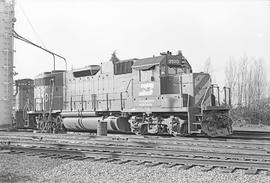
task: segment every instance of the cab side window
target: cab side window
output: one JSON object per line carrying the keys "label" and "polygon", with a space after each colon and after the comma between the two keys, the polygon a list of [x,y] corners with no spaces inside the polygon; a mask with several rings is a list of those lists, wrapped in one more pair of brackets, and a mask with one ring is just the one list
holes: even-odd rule
{"label": "cab side window", "polygon": [[154,80],[154,75],[155,67],[152,68],[147,70],[139,70],[139,81],[142,82],[150,82]]}
{"label": "cab side window", "polygon": [[165,65],[161,65],[161,73],[159,74],[164,75],[166,74],[166,66]]}

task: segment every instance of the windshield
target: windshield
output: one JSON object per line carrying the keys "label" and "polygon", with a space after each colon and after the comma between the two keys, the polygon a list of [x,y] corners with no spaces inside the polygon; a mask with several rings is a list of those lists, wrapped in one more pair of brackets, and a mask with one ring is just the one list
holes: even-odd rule
{"label": "windshield", "polygon": [[168,75],[173,75],[180,74],[184,73],[183,69],[179,67],[168,67]]}

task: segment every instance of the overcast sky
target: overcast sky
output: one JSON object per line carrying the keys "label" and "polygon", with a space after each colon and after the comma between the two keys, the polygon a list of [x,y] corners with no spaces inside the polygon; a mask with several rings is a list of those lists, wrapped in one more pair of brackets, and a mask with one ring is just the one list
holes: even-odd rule
{"label": "overcast sky", "polygon": [[[17,0],[16,7],[16,15],[17,21],[14,29],[21,35],[42,46],[41,40],[47,48],[67,58],[69,67],[77,68],[106,61],[110,58],[111,53],[116,49],[119,59],[150,57],[164,51],[169,50],[174,53],[181,50],[192,66],[195,73],[203,70],[203,64],[207,58],[211,56],[216,81],[220,83],[224,82],[224,67],[229,57],[233,57],[237,60],[246,55],[250,58],[263,58],[269,72],[270,68],[270,0],[259,0],[249,1],[245,0],[223,1],[206,0],[202,1],[145,0],[47,0]],[[20,74],[15,78],[32,78],[39,73],[52,70],[54,61],[50,55],[21,41],[15,40],[15,61],[16,71]],[[57,59],[57,69],[65,69],[62,59]],[[27,20],[26,15],[34,28],[34,32]],[[267,76],[270,78],[270,71]]]}

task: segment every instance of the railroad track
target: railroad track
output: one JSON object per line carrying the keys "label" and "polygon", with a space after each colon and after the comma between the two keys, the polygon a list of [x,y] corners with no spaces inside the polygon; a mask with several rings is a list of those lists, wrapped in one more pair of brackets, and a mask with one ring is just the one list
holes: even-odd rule
{"label": "railroad track", "polygon": [[270,141],[270,132],[268,131],[250,131],[244,130],[246,131],[242,130],[234,130],[232,135],[228,136],[228,139],[237,139],[254,140],[265,140]]}
{"label": "railroad track", "polygon": [[205,156],[213,158],[234,159],[249,159],[255,161],[259,160],[264,161],[270,161],[270,152],[260,151],[256,151],[254,152],[250,151],[246,152],[242,151],[240,155],[238,152],[229,151],[225,151],[222,149],[208,149],[206,152],[204,149],[181,147],[168,149],[168,148],[163,146],[149,147],[142,147],[126,145],[124,146],[119,146],[118,144],[112,145],[114,144],[99,144],[77,145],[63,144],[55,143],[33,142],[18,142],[20,143],[12,142],[7,143],[1,143],[6,144],[14,146],[27,146],[47,148],[66,149],[85,151],[92,151],[109,152],[111,151],[116,152],[133,153],[135,152],[141,154],[155,154],[159,155],[182,156]]}
{"label": "railroad track", "polygon": [[180,168],[187,169],[196,166],[202,166],[204,167],[203,171],[208,171],[220,166],[226,172],[232,172],[236,169],[245,169],[247,174],[255,174],[261,170],[269,172],[270,170],[270,153],[263,150],[259,151],[247,151],[235,152],[231,150],[226,152],[218,147],[205,149],[202,148],[188,149],[184,147],[177,146],[178,148],[171,149],[161,145],[159,146],[137,146],[128,144],[120,146],[116,143],[94,144],[79,144],[57,143],[51,143],[39,141],[24,141],[3,141],[0,144],[0,148],[4,151],[11,153],[25,153],[28,155],[32,155],[42,157],[46,157],[68,159],[83,160],[87,159],[93,161],[97,161],[102,160],[108,162],[112,162],[120,164],[127,163],[138,165],[153,166],[161,165],[168,168],[176,166],[180,166]]}
{"label": "railroad track", "polygon": [[6,136],[0,134],[0,140],[5,141],[14,141],[18,142],[23,141],[31,141],[36,140],[51,143],[74,144],[94,144],[98,144],[102,145],[111,144],[119,146],[132,146],[137,148],[144,147],[160,147],[169,149],[186,148],[199,148],[202,150],[208,151],[212,149],[216,149],[220,151],[239,151],[244,152],[261,151],[270,152],[270,141],[258,141],[244,140],[246,141],[235,139],[226,140],[222,139],[212,139],[190,138],[158,138],[154,137],[140,138],[132,136],[113,136],[101,137],[91,136],[93,137],[86,136],[73,138],[72,136],[63,136],[43,134],[27,134],[21,135],[14,137],[14,134],[9,134]]}
{"label": "railroad track", "polygon": [[210,143],[206,141],[197,143],[198,142],[185,142],[187,141],[176,143],[170,143],[166,141],[153,141],[149,140],[145,141],[136,141],[130,140],[124,141],[120,140],[120,141],[108,138],[98,138],[95,140],[92,139],[88,140],[81,140],[71,141],[67,139],[56,140],[52,139],[26,138],[19,138],[9,138],[5,139],[1,138],[0,139],[4,144],[20,145],[21,144],[36,144],[45,145],[47,144],[59,147],[63,146],[64,147],[75,145],[77,148],[82,147],[88,147],[99,146],[110,147],[114,146],[120,148],[125,147],[129,147],[138,149],[143,148],[147,148],[167,150],[176,151],[188,149],[209,152],[231,152],[240,153],[238,152],[247,153],[255,153],[259,154],[270,153],[270,143],[266,144],[250,143],[250,144],[242,142],[234,143],[227,143],[216,141],[218,142],[211,141]]}
{"label": "railroad track", "polygon": [[[270,141],[270,131],[257,131],[245,130],[241,130],[237,129],[239,130],[233,130],[233,134],[229,136],[225,137],[209,137],[202,134],[198,134],[194,136],[187,136],[187,138],[198,138],[207,139],[211,140],[211,139],[230,140],[238,139],[243,140],[266,140]],[[156,138],[155,137],[171,138],[173,136],[169,135],[160,135],[162,136],[153,135],[150,134],[145,136]],[[125,136],[125,135],[133,138],[137,138],[138,136],[134,135],[136,134],[128,133],[124,133],[123,136]],[[31,133],[33,133],[29,131],[22,131],[18,132],[10,132],[13,133],[19,133],[23,134],[24,133],[26,134],[30,132]],[[88,134],[90,134],[86,132],[78,133],[79,134],[84,134],[82,133]],[[67,134],[61,134],[64,136]],[[178,138],[180,137],[175,137]],[[1,133],[0,135],[1,137]],[[78,138],[80,138],[79,136]]]}

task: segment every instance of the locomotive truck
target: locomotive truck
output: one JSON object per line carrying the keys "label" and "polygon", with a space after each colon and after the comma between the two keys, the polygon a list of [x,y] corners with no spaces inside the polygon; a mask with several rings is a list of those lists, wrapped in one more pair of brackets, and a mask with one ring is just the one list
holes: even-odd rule
{"label": "locomotive truck", "polygon": [[[51,72],[46,72],[37,76],[34,81],[34,110],[28,111],[28,120],[31,124],[35,122],[42,131],[49,131],[63,129],[78,131],[87,131],[96,130],[98,121],[106,121],[108,130],[114,132],[132,132],[138,134],[169,134],[176,135],[205,134],[211,136],[225,136],[232,133],[232,122],[229,116],[229,109],[228,105],[219,105],[219,88],[212,84],[210,75],[207,73],[193,73],[191,66],[180,50],[175,56],[169,51],[153,57],[139,59],[135,58],[126,60],[119,60],[114,53],[111,59],[98,65],[90,65],[83,68],[70,70],[66,71],[62,70],[55,70]],[[230,90],[225,89],[225,104],[230,100]]]}

